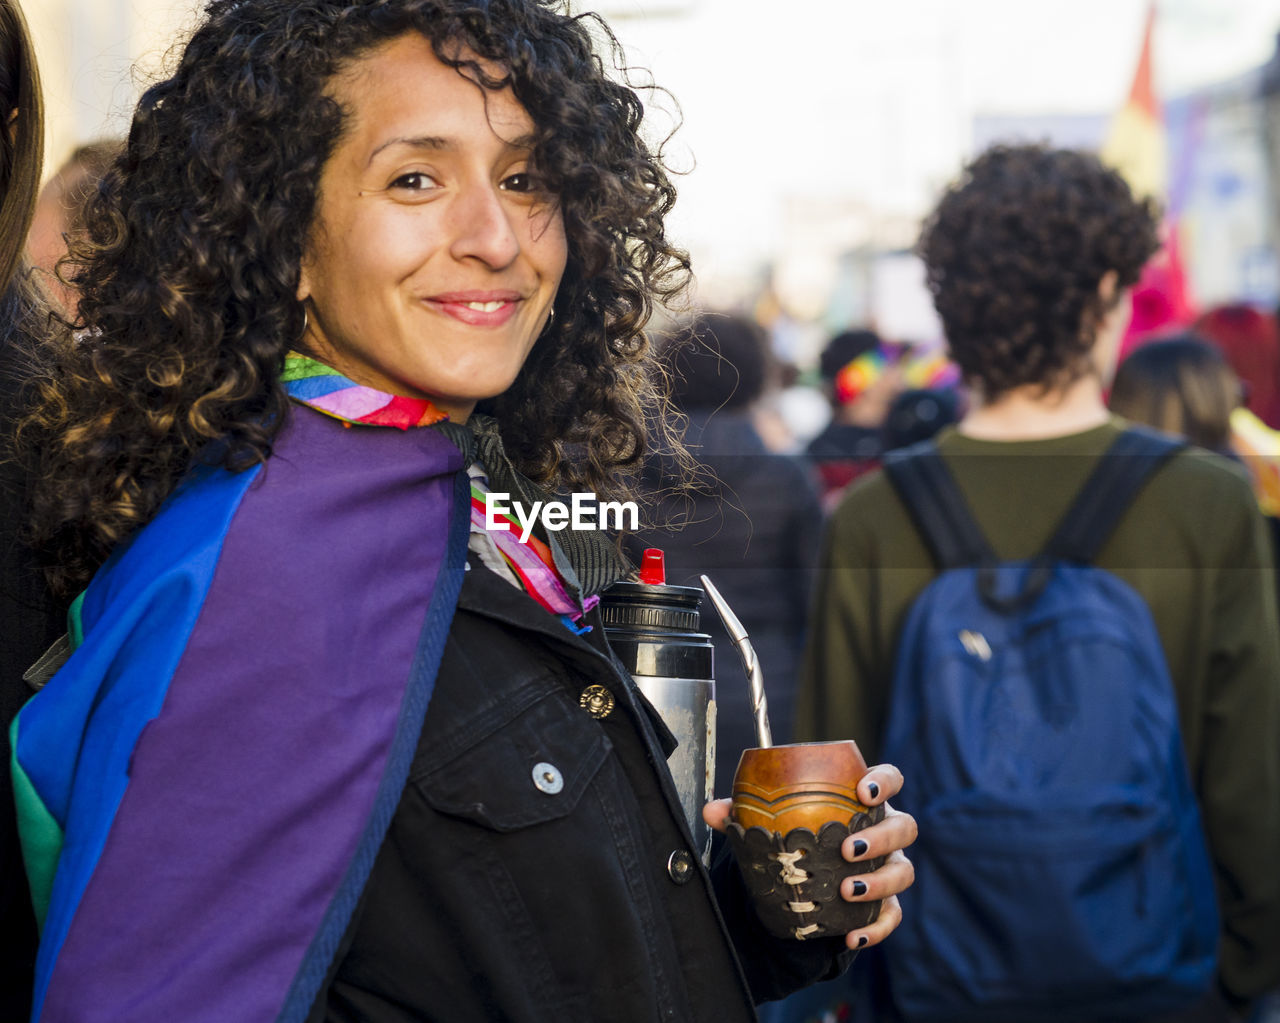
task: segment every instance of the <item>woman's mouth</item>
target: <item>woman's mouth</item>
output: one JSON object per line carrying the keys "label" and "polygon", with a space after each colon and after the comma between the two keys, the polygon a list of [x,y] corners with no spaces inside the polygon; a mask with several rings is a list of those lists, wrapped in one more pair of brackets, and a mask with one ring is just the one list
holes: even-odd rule
{"label": "woman's mouth", "polygon": [[517,292],[476,294],[472,293],[451,293],[433,296],[425,300],[427,305],[467,325],[485,327],[501,326],[511,319],[518,307],[521,297]]}

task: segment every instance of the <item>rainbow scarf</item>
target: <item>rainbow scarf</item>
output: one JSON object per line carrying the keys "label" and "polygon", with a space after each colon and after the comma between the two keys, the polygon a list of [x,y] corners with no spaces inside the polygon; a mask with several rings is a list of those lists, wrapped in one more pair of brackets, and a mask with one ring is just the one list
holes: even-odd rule
{"label": "rainbow scarf", "polygon": [[393,395],[356,383],[329,366],[296,352],[289,352],[286,358],[282,379],[290,396],[299,402],[351,425],[356,424],[393,427],[405,430],[413,427],[428,426],[447,420],[448,416],[428,400]]}

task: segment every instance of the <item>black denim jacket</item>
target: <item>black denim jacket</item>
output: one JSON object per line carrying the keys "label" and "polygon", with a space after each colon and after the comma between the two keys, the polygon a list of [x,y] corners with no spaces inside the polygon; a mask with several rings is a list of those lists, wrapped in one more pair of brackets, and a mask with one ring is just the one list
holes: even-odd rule
{"label": "black denim jacket", "polygon": [[[346,940],[310,1020],[371,1023],[500,1020],[527,1023],[672,1020],[732,1023],[756,1018],[752,1005],[837,973],[851,958],[837,939],[806,943],[772,939],[758,926],[731,861],[718,862],[709,874],[699,866],[664,758],[674,743],[660,720],[607,650],[597,613],[591,635],[576,638],[550,613],[473,561],[464,584],[409,780]],[[617,704],[605,718],[595,719],[578,703],[583,689],[596,683],[609,689]],[[694,870],[670,869],[675,852],[694,863]]]}

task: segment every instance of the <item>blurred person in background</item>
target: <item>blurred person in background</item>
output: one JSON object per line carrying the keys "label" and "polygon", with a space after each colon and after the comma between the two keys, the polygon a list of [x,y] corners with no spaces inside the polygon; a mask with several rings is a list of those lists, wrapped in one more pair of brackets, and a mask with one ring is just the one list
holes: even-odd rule
{"label": "blurred person in background", "polygon": [[113,139],[102,139],[78,147],[45,185],[39,195],[27,243],[28,256],[33,266],[40,271],[39,279],[44,291],[68,317],[74,317],[77,302],[74,286],[58,276],[57,263],[68,253],[68,244],[83,237],[85,228],[83,210],[86,202],[121,151],[124,143]]}
{"label": "blurred person in background", "polygon": [[830,508],[849,484],[860,475],[874,468],[883,449],[882,429],[891,401],[904,387],[896,362],[875,332],[866,328],[841,332],[830,340],[820,355],[819,371],[823,389],[831,409],[831,421],[806,447],[805,454],[817,469],[821,480],[824,506]]}
{"label": "blurred person in background", "polygon": [[1245,404],[1249,388],[1239,377],[1221,349],[1193,331],[1137,346],[1119,365],[1109,398],[1110,409],[1132,422],[1146,424],[1169,433],[1183,436],[1198,446],[1239,460],[1247,469],[1260,509],[1274,527],[1280,519],[1280,432],[1266,425]]}
{"label": "blurred person in background", "polygon": [[44,125],[39,79],[33,49],[20,7],[15,0],[0,0],[0,106],[6,127],[0,134],[0,502],[0,723],[5,764],[0,781],[0,957],[0,1021],[25,1020],[30,1012],[30,991],[36,944],[36,928],[18,842],[9,770],[9,724],[31,691],[21,676],[65,630],[65,605],[50,596],[20,527],[25,520],[28,479],[12,454],[13,430],[28,400],[25,383],[50,327],[48,310],[22,254],[34,211],[41,172]]}
{"label": "blurred person in background", "polygon": [[1231,416],[1243,399],[1240,380],[1219,349],[1194,334],[1183,335],[1149,342],[1134,349],[1118,366],[1107,403],[1111,410],[1127,420],[1187,438],[1191,443],[1220,454],[1231,454]]}
{"label": "blurred person in background", "polygon": [[937,387],[933,388],[911,388],[897,395],[890,404],[882,430],[882,444],[885,451],[895,450],[930,439],[946,427],[954,424],[960,419],[961,404],[960,397],[954,389]]}
{"label": "blurred person in background", "polygon": [[[1226,460],[1187,448],[1170,455],[1126,507],[1092,563],[1140,597],[1172,682],[1180,740],[1160,745],[1173,758],[1167,796],[1182,800],[1180,778],[1189,776],[1213,875],[1193,878],[1198,894],[1212,886],[1221,918],[1220,937],[1177,933],[1175,950],[1195,946],[1194,986],[1165,990],[1166,974],[1146,975],[1143,959],[1090,964],[1105,935],[1045,922],[1040,914],[988,919],[1016,861],[989,855],[938,822],[965,784],[920,804],[927,768],[915,762],[917,781],[901,801],[921,817],[917,887],[903,899],[908,926],[877,959],[888,964],[888,1018],[913,1018],[904,1006],[947,1001],[946,1020],[996,1018],[988,1003],[1038,1006],[1015,1014],[1018,1021],[1073,1019],[1073,997],[1096,1000],[1074,1016],[1082,1023],[1135,1016],[1109,1001],[1124,985],[1089,991],[1102,967],[1126,970],[1159,1001],[1179,1000],[1186,1009],[1164,1020],[1233,1021],[1280,976],[1280,643],[1267,532],[1242,473]],[[927,222],[919,245],[951,355],[960,366],[973,399],[960,425],[936,438],[936,453],[997,562],[1028,561],[1044,550],[1084,486],[1124,431],[1102,400],[1128,316],[1127,292],[1158,245],[1153,210],[1092,155],[1032,146],[995,147],[978,157],[948,190]],[[856,482],[832,518],[825,538],[797,713],[798,739],[854,736],[870,760],[883,754],[896,682],[927,694],[894,710],[953,722],[965,755],[974,755],[968,788],[1033,801],[1041,778],[1056,774],[1017,744],[1027,700],[1055,713],[1054,695],[1028,685],[1046,674],[1042,666],[1005,679],[1001,667],[1020,663],[962,630],[909,649],[899,640],[916,598],[945,577],[897,487],[880,472]],[[1063,835],[1046,828],[1023,834],[1016,868],[1057,875],[1112,834],[1094,816]],[[953,657],[951,675],[989,670],[975,696],[975,734],[963,733],[964,716],[949,715],[954,694],[942,669],[932,678],[895,678],[896,667],[932,653]],[[1079,736],[1080,769],[1111,779],[1124,755]],[[966,802],[963,820],[1014,841],[1016,816],[986,814]],[[1080,800],[1102,800],[1112,779],[1081,784]],[[996,613],[968,589],[962,611]],[[1016,962],[1054,975],[1030,986]],[[1107,936],[1142,926],[1142,916],[1115,921]],[[1136,932],[1128,940],[1159,946],[1167,935]],[[1089,910],[1088,900],[1067,899],[1065,913]],[[1064,942],[1076,934],[1087,947],[1066,955]],[[1038,898],[1038,889],[1002,905],[1005,910]],[[1115,865],[1094,878],[1100,887],[1113,882]],[[934,745],[939,771],[955,765]],[[925,904],[951,913],[945,928]],[[1089,701],[1094,712],[1110,698],[1109,690]],[[912,747],[912,733],[897,732],[898,742]]]}
{"label": "blurred person in background", "polygon": [[[1221,349],[1192,332],[1138,346],[1119,365],[1109,397],[1109,408],[1126,419],[1184,436],[1199,447],[1240,459],[1248,470],[1260,508],[1268,523],[1273,545],[1273,559],[1280,550],[1280,436],[1244,405],[1244,386]],[[1268,326],[1256,311],[1244,306],[1225,306],[1211,312],[1200,322],[1209,322],[1224,337],[1234,335],[1239,364],[1256,366],[1264,375],[1269,361]],[[1280,1022],[1280,994],[1274,991],[1263,998],[1251,1018],[1257,1023]],[[1238,342],[1241,335],[1254,337],[1253,345]]]}
{"label": "blurred person in background", "polygon": [[1243,407],[1243,385],[1221,351],[1193,332],[1139,345],[1119,364],[1109,397],[1110,410],[1132,422],[1147,425],[1171,434],[1182,436],[1197,446],[1237,460],[1245,467],[1271,533],[1273,559],[1280,553],[1280,507],[1276,506],[1276,485],[1280,480],[1280,437]]}
{"label": "blurred person in background", "polygon": [[[669,381],[673,404],[689,418],[683,444],[706,471],[694,492],[675,494],[668,492],[674,473],[670,454],[659,453],[649,459],[642,476],[643,486],[659,499],[656,528],[627,538],[628,551],[637,562],[644,546],[664,549],[669,583],[699,586],[698,576],[706,572],[746,626],[765,673],[775,743],[791,741],[796,673],[802,646],[822,513],[808,467],[799,459],[770,452],[757,429],[753,414],[770,381],[771,371],[767,340],[759,326],[744,317],[706,312],[662,341],[659,359]],[[748,687],[739,656],[713,609],[704,604],[702,626],[714,639],[717,682],[717,746],[715,792],[727,796],[742,748],[757,745]]]}

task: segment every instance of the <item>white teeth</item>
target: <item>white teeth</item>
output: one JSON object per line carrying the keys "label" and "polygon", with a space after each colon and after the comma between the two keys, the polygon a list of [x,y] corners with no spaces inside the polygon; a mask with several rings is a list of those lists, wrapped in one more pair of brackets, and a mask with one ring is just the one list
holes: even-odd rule
{"label": "white teeth", "polygon": [[491,301],[487,302],[470,302],[464,303],[467,307],[477,311],[486,312],[493,312],[502,308],[505,303],[502,301]]}

